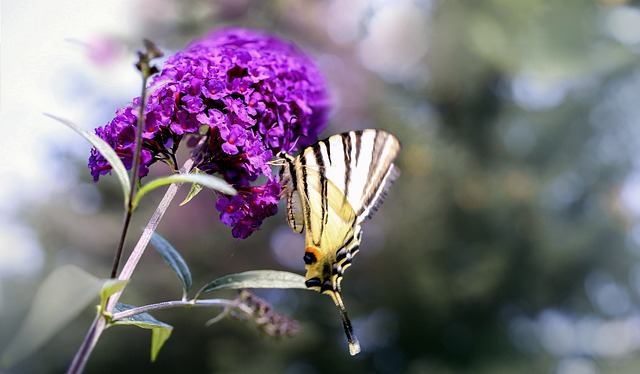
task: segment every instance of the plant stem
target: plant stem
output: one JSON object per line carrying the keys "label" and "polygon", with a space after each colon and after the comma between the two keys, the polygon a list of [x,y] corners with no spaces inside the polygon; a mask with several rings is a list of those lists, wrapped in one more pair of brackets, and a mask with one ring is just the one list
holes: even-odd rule
{"label": "plant stem", "polygon": [[120,237],[116,251],[114,255],[110,277],[112,279],[116,277],[119,264],[128,230],[132,215],[132,211],[128,208],[125,212],[125,216],[122,228]]}
{"label": "plant stem", "polygon": [[[180,184],[173,184],[169,186],[162,200],[156,209],[139,240],[123,268],[118,279],[129,280],[141,257],[150,239],[152,233],[154,232],[172,200],[175,196]],[[104,315],[98,315],[91,325],[83,342],[76,354],[67,372],[71,374],[82,373],[87,361],[104,329],[108,326]],[[107,313],[113,310],[123,291],[120,291],[109,298],[105,310]]]}
{"label": "plant stem", "polygon": [[101,315],[97,315],[90,328],[68,369],[66,373],[71,374],[82,373],[90,355],[100,336],[106,327],[106,319]]}
{"label": "plant stem", "polygon": [[239,300],[215,299],[203,299],[205,300],[200,300],[182,301],[184,300],[169,301],[137,307],[113,314],[112,319],[113,322],[135,315],[152,311],[180,307],[223,307],[238,308],[244,312],[250,313],[252,309],[246,308],[242,308],[242,304],[237,301]]}
{"label": "plant stem", "polygon": [[135,148],[130,182],[131,182],[128,204],[119,242],[113,260],[110,278],[115,278],[117,273],[126,237],[133,212],[132,202],[135,196],[137,189],[137,182],[139,171],[140,159],[142,147],[142,134],[144,127],[144,112],[146,105],[146,88],[148,79],[152,73],[150,66],[149,52],[146,54],[140,54],[139,68],[141,72],[142,78],[141,98],[138,113],[138,117],[136,123],[136,131]]}
{"label": "plant stem", "polygon": [[[129,280],[151,238],[152,233],[154,232],[172,200],[175,196],[180,184],[171,184],[168,189],[144,230],[138,242],[124,266],[119,278],[123,280]],[[98,315],[89,330],[67,373],[81,373],[84,369],[86,363],[101,334],[107,326],[106,320],[103,315]],[[121,296],[122,290],[109,298],[105,310],[107,313],[111,311]]]}
{"label": "plant stem", "polygon": [[[118,278],[122,280],[129,280],[142,255],[159,223],[182,183],[175,183],[170,185],[163,198],[154,212],[132,252],[124,266]],[[104,315],[98,315],[91,325],[83,342],[76,354],[67,372],[71,374],[81,373],[84,369],[89,357],[102,333],[107,326],[107,322]],[[201,150],[206,139],[202,138],[192,153],[192,157],[188,159],[180,170],[181,173],[190,173],[198,154]],[[110,297],[105,308],[105,313],[110,313],[113,309],[122,294],[123,290],[116,293]]]}

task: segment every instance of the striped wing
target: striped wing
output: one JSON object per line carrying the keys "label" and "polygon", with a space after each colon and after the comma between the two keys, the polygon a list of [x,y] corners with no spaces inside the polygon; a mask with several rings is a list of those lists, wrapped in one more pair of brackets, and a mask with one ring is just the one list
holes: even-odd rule
{"label": "striped wing", "polygon": [[393,163],[400,149],[400,144],[396,137],[385,131],[373,129],[360,130],[334,135],[305,149],[299,157],[302,162],[309,168],[318,170],[342,192],[344,197],[354,209],[359,223],[369,219],[381,204],[389,188],[399,175],[399,171]]}
{"label": "striped wing", "polygon": [[359,249],[362,234],[360,223],[371,217],[384,198],[388,189],[400,174],[393,162],[400,148],[399,142],[392,134],[379,130],[368,129],[335,135],[318,142],[302,151],[296,158],[284,154],[285,165],[281,170],[281,181],[287,202],[287,222],[296,233],[305,230],[306,245],[304,257],[307,273],[305,277],[307,287],[331,296],[340,311],[351,354],[355,356],[360,350],[359,344],[353,333],[340,293],[340,285],[344,271],[351,263],[351,259]]}
{"label": "striped wing", "polygon": [[[280,180],[285,182],[284,189],[287,199],[287,219],[290,226],[294,231],[301,232],[305,228],[305,240],[306,246],[304,258],[307,270],[306,278],[308,287],[323,293],[340,290],[340,283],[344,268],[349,266],[353,254],[357,252],[360,240],[360,226],[357,222],[355,212],[340,190],[321,173],[314,169],[306,167],[303,159],[286,156],[288,172],[282,173],[286,176]],[[289,174],[292,178],[288,179]]]}

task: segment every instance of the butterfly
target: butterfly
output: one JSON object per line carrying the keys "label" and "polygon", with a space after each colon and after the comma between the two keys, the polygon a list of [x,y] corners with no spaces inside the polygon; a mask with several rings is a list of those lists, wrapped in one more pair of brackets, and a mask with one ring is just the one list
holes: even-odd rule
{"label": "butterfly", "polygon": [[306,269],[305,284],[309,288],[330,296],[339,309],[351,356],[360,352],[360,345],[354,333],[342,299],[340,286],[345,269],[350,266],[353,256],[358,252],[362,236],[361,223],[372,217],[386,195],[388,190],[399,175],[399,170],[393,163],[401,147],[396,137],[385,131],[374,129],[366,129],[333,135],[306,148],[296,157],[280,152],[279,157],[284,161],[280,170],[282,193],[286,198],[287,222],[293,231],[299,233],[305,232],[305,245],[304,260]]}

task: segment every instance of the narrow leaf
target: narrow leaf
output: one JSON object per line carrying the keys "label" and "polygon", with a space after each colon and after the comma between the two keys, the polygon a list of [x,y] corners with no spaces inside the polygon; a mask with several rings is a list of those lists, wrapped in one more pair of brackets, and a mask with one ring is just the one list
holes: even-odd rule
{"label": "narrow leaf", "polygon": [[119,182],[123,191],[125,207],[128,207],[131,186],[130,179],[126,169],[120,158],[115,152],[112,147],[101,138],[93,133],[81,128],[72,122],[46,113],[47,116],[64,124],[82,136],[92,144],[102,155],[109,163]]}
{"label": "narrow leaf", "polygon": [[151,361],[153,362],[155,361],[160,350],[164,344],[170,336],[172,332],[173,327],[165,328],[158,327],[152,329],[151,353]]}
{"label": "narrow leaf", "polygon": [[96,277],[75,266],[68,265],[56,269],[43,281],[36,293],[30,308],[17,334],[3,353],[0,366],[5,367],[11,366],[33,353],[70,322],[83,310],[97,299],[103,280]]}
{"label": "narrow leaf", "polygon": [[[180,206],[182,206],[186,204],[192,200],[203,188],[202,184],[197,183],[193,183],[189,192],[187,196],[180,204]],[[201,175],[202,173],[199,169],[195,168],[193,172],[196,175]]]}
{"label": "narrow leaf", "polygon": [[216,290],[225,289],[256,288],[296,288],[307,289],[304,277],[298,274],[283,271],[267,270],[253,270],[224,276],[211,281],[204,286],[198,293],[195,298],[197,298],[202,295]]}
{"label": "narrow leaf", "polygon": [[132,206],[134,210],[142,197],[154,189],[166,185],[174,183],[192,183],[199,184],[203,186],[228,195],[235,195],[236,193],[235,189],[222,179],[211,175],[203,174],[174,174],[168,176],[157,178],[142,186],[134,198]]}
{"label": "narrow leaf", "polygon": [[[151,349],[151,361],[153,362],[157,357],[158,353],[166,341],[170,336],[173,328],[172,326],[156,319],[148,313],[142,313],[120,319],[113,323],[113,325],[133,325],[142,328],[152,330]],[[114,313],[125,311],[134,308],[133,306],[121,303],[117,303],[114,309]]]}
{"label": "narrow leaf", "polygon": [[101,301],[100,308],[101,314],[105,309],[107,301],[112,295],[120,291],[124,288],[128,281],[127,280],[113,279],[109,279],[104,283],[100,292]]}
{"label": "narrow leaf", "polygon": [[175,273],[181,282],[183,289],[183,298],[185,297],[192,286],[192,277],[188,266],[181,255],[179,253],[169,242],[160,235],[154,232],[151,238],[151,243],[167,264]]}

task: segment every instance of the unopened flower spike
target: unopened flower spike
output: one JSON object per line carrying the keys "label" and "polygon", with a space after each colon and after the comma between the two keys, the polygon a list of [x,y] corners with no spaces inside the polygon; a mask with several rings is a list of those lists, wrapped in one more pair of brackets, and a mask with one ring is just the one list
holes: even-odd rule
{"label": "unopened flower spike", "polygon": [[[272,306],[265,300],[257,296],[246,290],[241,290],[237,300],[243,304],[245,308],[250,311],[248,315],[254,322],[259,330],[269,336],[278,339],[285,336],[291,337],[297,333],[299,329],[299,324],[295,319],[281,314],[273,310]],[[246,316],[242,314],[232,312],[232,316],[240,319]]]}

